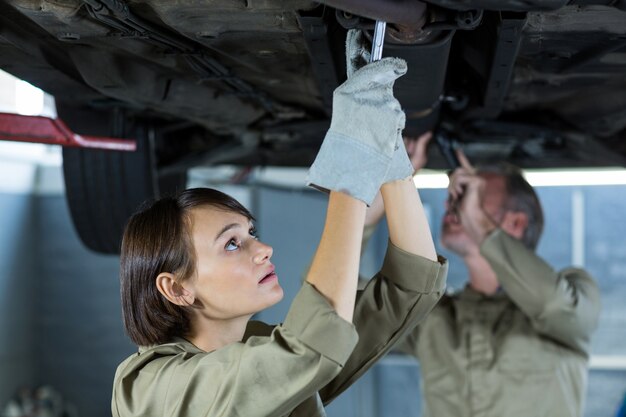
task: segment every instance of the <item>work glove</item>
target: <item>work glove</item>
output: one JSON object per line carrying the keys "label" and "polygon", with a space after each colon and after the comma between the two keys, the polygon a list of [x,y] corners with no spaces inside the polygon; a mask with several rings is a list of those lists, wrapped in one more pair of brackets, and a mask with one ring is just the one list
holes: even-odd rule
{"label": "work glove", "polygon": [[403,139],[399,137],[396,141],[392,158],[387,172],[383,181],[383,183],[404,179],[410,176],[413,176],[415,170],[409,158]]}
{"label": "work glove", "polygon": [[334,91],[331,124],[317,156],[309,172],[306,184],[319,189],[340,191],[365,202],[369,205],[385,180],[395,151],[397,142],[402,143],[401,133],[405,123],[405,116],[398,101],[393,97],[393,85],[396,79],[407,72],[406,62],[397,58],[388,58],[357,68],[363,60],[357,36],[348,34],[346,49],[348,79]]}
{"label": "work glove", "polygon": [[356,71],[369,63],[371,54],[369,49],[365,41],[365,36],[361,30],[353,29],[348,31],[346,39],[346,72],[347,78],[350,78]]}
{"label": "work glove", "polygon": [[[365,37],[361,30],[350,30],[347,35],[346,44],[346,69],[348,78],[359,69],[367,64],[370,60],[371,53],[364,39]],[[384,183],[406,178],[413,175],[414,170],[407,153],[402,137],[397,137],[395,143],[393,156],[387,173],[383,182]]]}

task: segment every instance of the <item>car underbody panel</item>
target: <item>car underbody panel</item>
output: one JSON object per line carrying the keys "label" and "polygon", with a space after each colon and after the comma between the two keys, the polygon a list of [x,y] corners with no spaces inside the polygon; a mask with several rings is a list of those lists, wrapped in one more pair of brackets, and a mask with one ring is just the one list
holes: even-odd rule
{"label": "car underbody panel", "polygon": [[[200,164],[282,165],[305,166],[312,161],[328,126],[334,88],[345,79],[343,47],[347,28],[358,27],[371,32],[375,18],[395,18],[382,0],[325,2],[264,0],[82,0],[11,0],[0,3],[0,67],[56,96],[61,115],[76,110],[119,114],[152,122],[163,133],[159,138],[160,168],[173,171]],[[405,0],[394,3],[408,10],[405,21],[390,21],[383,55],[403,57],[409,64],[409,73],[398,81],[395,91],[407,114],[406,134],[415,135],[429,129],[444,129],[476,161],[507,159],[525,167],[600,166],[625,165],[626,159],[626,7],[623,1],[501,1]],[[445,161],[435,150],[428,165],[444,169]]]}

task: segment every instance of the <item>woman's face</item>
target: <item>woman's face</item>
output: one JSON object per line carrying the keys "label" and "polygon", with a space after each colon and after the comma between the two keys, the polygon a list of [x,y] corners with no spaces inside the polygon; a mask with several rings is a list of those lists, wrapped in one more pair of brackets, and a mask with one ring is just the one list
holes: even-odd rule
{"label": "woman's face", "polygon": [[257,240],[255,231],[250,220],[238,213],[222,210],[208,206],[191,209],[191,222],[192,238],[196,254],[196,275],[185,282],[184,287],[193,292],[197,305],[201,305],[200,314],[212,319],[230,319],[253,314],[275,304],[283,298],[283,291],[279,284],[274,266],[270,261],[273,251],[271,247]]}

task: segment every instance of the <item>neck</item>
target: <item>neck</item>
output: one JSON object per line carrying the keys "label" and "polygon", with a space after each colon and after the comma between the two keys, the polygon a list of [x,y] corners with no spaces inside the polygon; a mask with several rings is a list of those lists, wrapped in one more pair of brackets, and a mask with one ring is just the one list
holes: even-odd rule
{"label": "neck", "polygon": [[246,328],[248,322],[251,316],[250,315],[224,320],[209,319],[203,317],[195,321],[192,325],[192,330],[186,338],[197,347],[207,352],[213,351],[233,343],[242,341]]}
{"label": "neck", "polygon": [[495,273],[485,258],[479,254],[474,254],[464,257],[464,261],[469,272],[469,278],[470,286],[476,291],[488,295],[492,295],[496,293],[499,287],[499,283]]}

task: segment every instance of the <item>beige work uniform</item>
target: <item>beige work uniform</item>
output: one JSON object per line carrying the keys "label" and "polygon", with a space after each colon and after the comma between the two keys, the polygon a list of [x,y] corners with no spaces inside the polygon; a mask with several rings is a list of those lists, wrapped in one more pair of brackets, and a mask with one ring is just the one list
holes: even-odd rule
{"label": "beige work uniform", "polygon": [[485,296],[468,288],[452,296],[445,295],[425,320],[397,348],[418,357],[421,368],[426,417],[539,417],[582,416],[591,333],[596,328],[600,307],[599,290],[593,279],[583,270],[571,268],[556,272],[533,252],[501,230],[497,230],[486,239],[479,250],[496,272],[502,290],[494,296]]}
{"label": "beige work uniform", "polygon": [[390,243],[382,269],[364,290],[359,293],[355,309],[354,325],[340,318],[322,295],[311,284],[305,283],[294,300],[283,324],[275,327],[259,322],[250,322],[243,342],[232,344],[211,352],[202,351],[182,338],[167,344],[142,348],[118,366],[113,386],[112,413],[114,417],[146,416],[191,417],[243,417],[282,416],[317,417],[326,416],[323,406],[345,390],[394,344],[409,329],[429,312],[444,292],[448,263],[432,261],[403,251]]}

